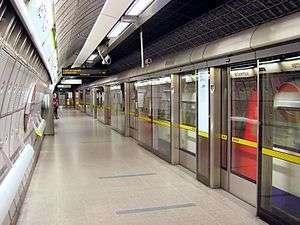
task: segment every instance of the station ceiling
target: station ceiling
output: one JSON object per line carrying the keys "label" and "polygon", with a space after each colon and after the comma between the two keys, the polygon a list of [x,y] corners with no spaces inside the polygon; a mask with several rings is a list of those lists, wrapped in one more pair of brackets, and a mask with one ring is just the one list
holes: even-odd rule
{"label": "station ceiling", "polygon": [[55,8],[56,26],[57,37],[58,53],[58,60],[59,68],[66,66],[73,63],[84,44],[95,22],[98,17],[103,6],[106,0],[57,0],[54,7]]}
{"label": "station ceiling", "polygon": [[[300,7],[300,0],[196,0],[172,0],[169,4],[162,9],[154,16],[143,25],[142,29],[144,34],[145,58],[149,58],[153,59],[159,56],[175,53],[182,50],[192,48],[244,30],[299,11]],[[106,0],[57,0],[55,6],[58,52],[59,67],[72,65],[83,46]],[[140,64],[140,52],[139,29],[134,32],[124,41],[109,53],[112,59],[112,64],[108,68],[108,74],[114,74],[135,67]],[[101,67],[100,61],[94,67]]]}
{"label": "station ceiling", "polygon": [[[299,11],[300,7],[300,0],[237,0],[221,1],[201,0],[203,1],[193,0],[188,1],[180,0],[175,0],[168,6],[151,19],[143,28],[145,41],[145,59],[150,58],[154,59],[156,57],[174,53],[185,49],[189,49],[224,37],[244,30]],[[140,54],[138,38],[138,32],[135,32],[125,41],[119,46],[111,52],[113,63],[109,70],[111,74],[126,70],[140,64]]]}

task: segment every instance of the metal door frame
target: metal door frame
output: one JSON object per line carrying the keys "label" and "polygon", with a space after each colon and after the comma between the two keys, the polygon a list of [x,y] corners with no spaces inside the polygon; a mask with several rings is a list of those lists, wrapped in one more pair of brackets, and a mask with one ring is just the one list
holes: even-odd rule
{"label": "metal door frame", "polygon": [[[248,203],[257,208],[257,181],[254,183],[231,172],[231,165],[232,159],[231,155],[232,147],[232,123],[231,119],[232,107],[232,95],[231,97],[232,89],[232,79],[230,73],[230,64],[227,67],[227,75],[228,77],[227,82],[228,86],[227,101],[228,106],[227,113],[227,127],[228,125],[227,134],[227,170],[221,169],[222,177],[221,179],[224,179],[224,171],[225,173],[225,187],[222,185],[224,189],[244,201]],[[259,89],[259,76],[257,72],[256,74],[257,96],[258,97],[260,92]],[[259,162],[258,159],[259,153],[257,147],[257,159],[256,157],[257,165],[256,172],[257,174]],[[259,128],[259,124],[257,124],[257,131]],[[259,111],[259,106],[257,106],[257,111]],[[257,121],[259,121],[259,113],[258,115]],[[256,63],[257,70],[259,68]],[[258,130],[256,135],[258,136]]]}

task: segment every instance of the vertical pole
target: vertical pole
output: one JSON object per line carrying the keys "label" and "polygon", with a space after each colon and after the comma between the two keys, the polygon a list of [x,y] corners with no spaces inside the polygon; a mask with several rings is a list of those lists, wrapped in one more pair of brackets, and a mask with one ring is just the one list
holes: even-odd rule
{"label": "vertical pole", "polygon": [[86,113],[86,89],[84,89],[83,92],[83,112]]}
{"label": "vertical pole", "polygon": [[53,94],[49,94],[49,101],[47,121],[45,131],[45,135],[54,135],[54,123],[53,106]]}
{"label": "vertical pole", "polygon": [[171,134],[172,138],[171,139],[171,162],[174,166],[175,165],[179,163],[179,126],[178,126],[180,121],[179,120],[179,75],[177,74],[172,74],[171,77],[171,123],[172,121]]}
{"label": "vertical pole", "polygon": [[143,36],[143,32],[141,28],[140,34],[140,38],[141,52],[141,68],[144,68],[145,64],[144,66],[144,49]]}
{"label": "vertical pole", "polygon": [[130,136],[130,114],[129,116],[130,110],[130,83],[125,82],[127,83],[123,84],[125,85],[125,99],[124,97],[125,101],[125,136],[128,137]]}
{"label": "vertical pole", "polygon": [[93,114],[93,118],[96,119],[97,117],[97,106],[96,108],[97,102],[97,92],[95,88],[93,88],[92,91],[92,104]]}

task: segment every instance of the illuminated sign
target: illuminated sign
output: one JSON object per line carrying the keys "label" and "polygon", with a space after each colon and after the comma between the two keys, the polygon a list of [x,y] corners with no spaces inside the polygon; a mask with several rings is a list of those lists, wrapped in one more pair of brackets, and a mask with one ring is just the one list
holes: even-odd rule
{"label": "illuminated sign", "polygon": [[72,86],[70,85],[57,85],[57,88],[68,89],[72,88]]}
{"label": "illuminated sign", "polygon": [[78,84],[76,85],[81,84],[82,84],[82,80],[80,79],[65,79],[67,80],[63,80],[62,79],[61,84],[65,84],[67,85],[70,84],[68,85],[74,84]]}
{"label": "illuminated sign", "polygon": [[65,76],[88,76],[93,75],[102,76],[106,74],[106,72],[105,70],[93,69],[88,69],[82,68],[84,69],[79,68],[75,68],[73,69],[62,69],[62,75]]}

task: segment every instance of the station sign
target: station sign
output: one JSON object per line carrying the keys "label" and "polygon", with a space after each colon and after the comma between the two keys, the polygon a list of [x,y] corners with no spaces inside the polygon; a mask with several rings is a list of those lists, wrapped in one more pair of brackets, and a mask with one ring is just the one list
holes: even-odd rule
{"label": "station sign", "polygon": [[72,68],[68,69],[64,68],[62,70],[62,75],[66,77],[69,76],[102,76],[106,74],[106,70],[102,69],[96,69],[78,68]]}
{"label": "station sign", "polygon": [[57,88],[66,89],[71,89],[72,87],[72,85],[57,85]]}

